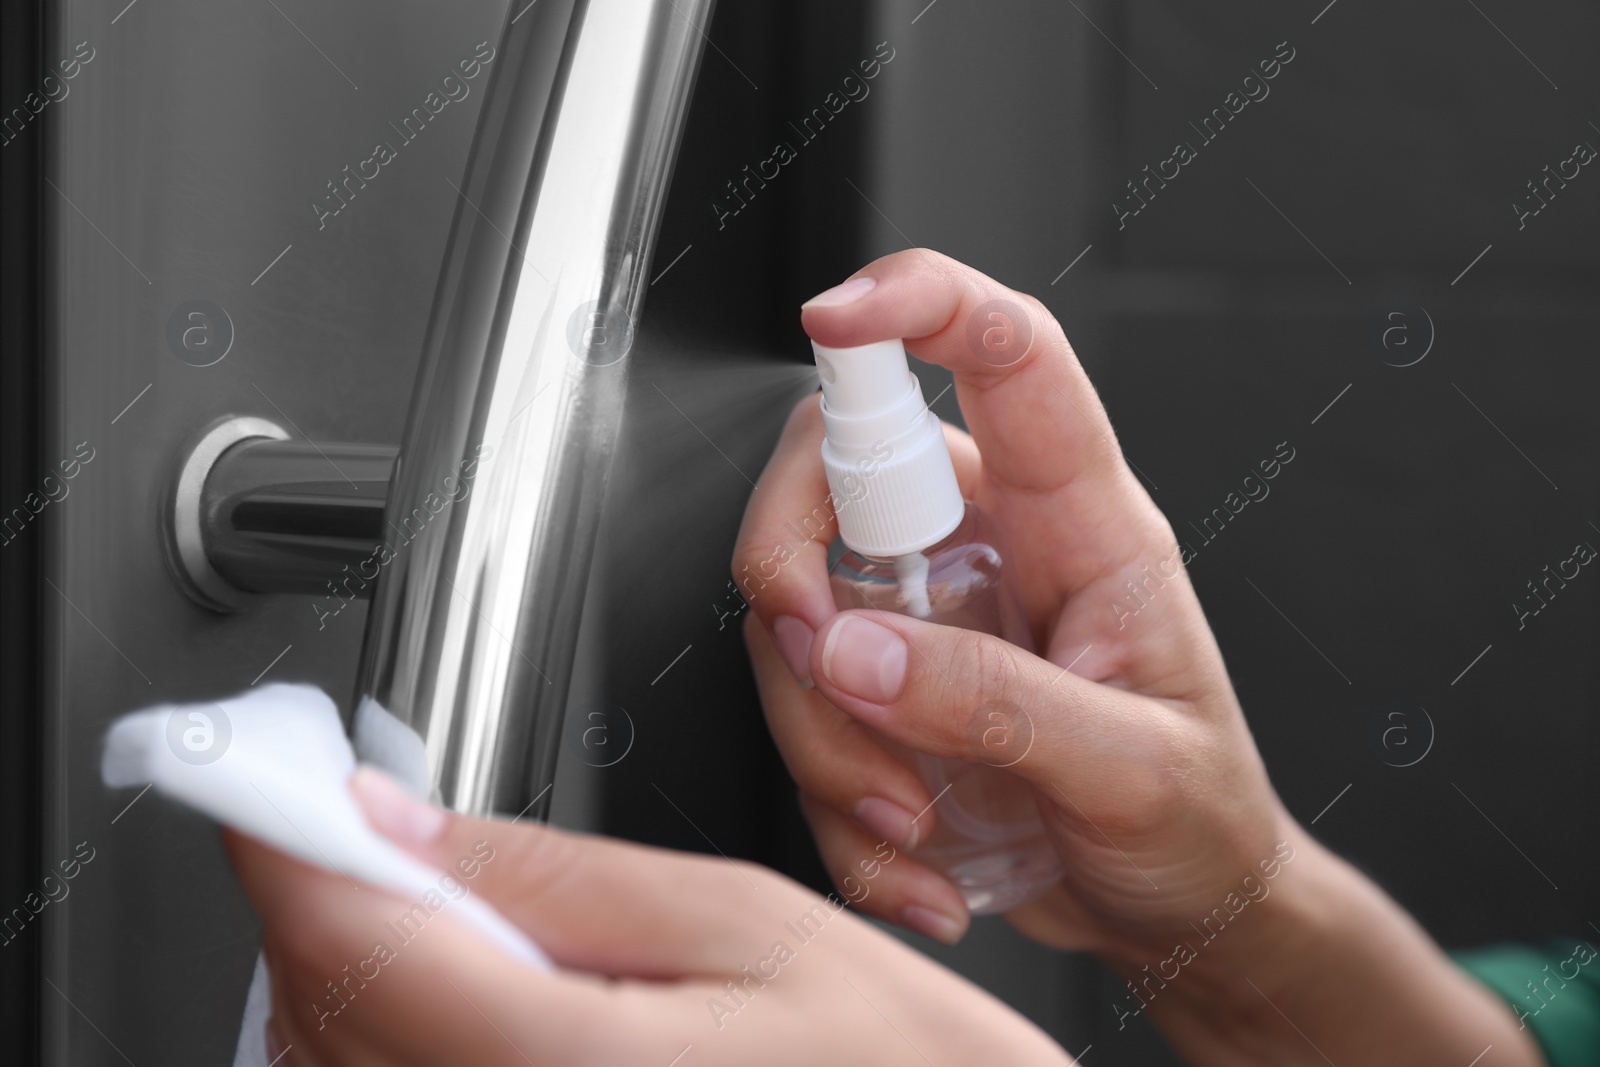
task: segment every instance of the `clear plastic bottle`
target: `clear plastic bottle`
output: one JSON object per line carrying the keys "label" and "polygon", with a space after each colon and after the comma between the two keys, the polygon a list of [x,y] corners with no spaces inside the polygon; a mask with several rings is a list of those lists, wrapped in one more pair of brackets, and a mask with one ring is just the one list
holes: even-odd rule
{"label": "clear plastic bottle", "polygon": [[[938,420],[922,401],[920,385],[910,373],[900,341],[844,349],[815,348],[824,390],[823,411],[827,432],[822,454],[835,500],[844,551],[830,571],[837,607],[878,610],[995,635],[1026,650],[1032,646],[1027,621],[1018,601],[1003,539],[986,515],[961,499]],[[1032,900],[1058,881],[1062,868],[1040,817],[1033,787],[1003,768],[1024,757],[1032,736],[1027,710],[997,703],[972,708],[973,737],[995,754],[987,763],[933,757],[883,739],[884,746],[918,773],[934,797],[935,826],[911,855],[951,879],[974,914],[1005,912]]]}

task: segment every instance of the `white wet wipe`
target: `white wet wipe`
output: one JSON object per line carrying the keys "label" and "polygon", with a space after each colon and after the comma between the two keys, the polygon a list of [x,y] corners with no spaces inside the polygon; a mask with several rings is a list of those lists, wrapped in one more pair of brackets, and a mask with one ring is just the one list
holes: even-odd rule
{"label": "white wet wipe", "polygon": [[[370,828],[346,784],[357,760],[330,696],[312,685],[273,684],[216,702],[155,706],[120,717],[107,733],[101,775],[110,788],[152,785],[155,790],[247,835],[310,863],[389,891],[410,902],[438,899],[444,872],[418,860]],[[357,713],[357,740],[365,756],[381,765],[415,796],[426,793],[421,738],[381,707],[367,699]],[[516,959],[545,972],[554,969],[547,956],[524,933],[478,896],[448,899],[444,907]],[[265,968],[258,965],[235,1064],[265,1064],[260,1024],[265,1021]]]}

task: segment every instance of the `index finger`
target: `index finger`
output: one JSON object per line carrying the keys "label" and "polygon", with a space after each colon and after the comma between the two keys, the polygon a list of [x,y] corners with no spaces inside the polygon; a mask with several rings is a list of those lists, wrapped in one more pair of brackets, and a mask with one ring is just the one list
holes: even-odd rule
{"label": "index finger", "polygon": [[819,344],[843,348],[900,337],[913,355],[953,371],[959,403],[989,476],[1007,486],[1032,492],[1055,490],[1083,478],[1094,478],[1113,493],[1144,493],[1131,479],[1098,396],[1056,320],[1040,302],[940,253],[914,248],[875,260],[840,285],[802,305],[802,325]]}

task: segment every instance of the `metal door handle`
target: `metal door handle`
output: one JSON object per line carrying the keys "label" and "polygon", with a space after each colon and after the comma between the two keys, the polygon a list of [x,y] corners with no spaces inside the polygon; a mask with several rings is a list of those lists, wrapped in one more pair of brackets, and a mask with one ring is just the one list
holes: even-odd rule
{"label": "metal door handle", "polygon": [[[259,426],[206,454],[207,467],[176,490],[174,556],[193,591],[220,607],[234,590],[306,592],[354,561],[363,576],[376,572],[355,699],[373,698],[423,737],[436,800],[469,813],[524,812],[551,779],[602,497],[623,405],[628,359],[656,232],[713,0],[519,0],[508,15],[459,199],[400,450],[343,446],[332,461],[358,468],[360,485],[349,494],[308,463],[314,445],[279,440]],[[393,465],[376,544],[373,529],[386,472]]]}

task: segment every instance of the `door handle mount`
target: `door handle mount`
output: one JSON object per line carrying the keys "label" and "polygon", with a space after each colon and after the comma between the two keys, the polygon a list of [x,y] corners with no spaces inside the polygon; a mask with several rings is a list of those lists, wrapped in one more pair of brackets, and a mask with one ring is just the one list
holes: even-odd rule
{"label": "door handle mount", "polygon": [[300,442],[270,420],[252,416],[232,416],[215,422],[185,450],[169,493],[167,539],[172,568],[185,592],[199,604],[218,612],[240,611],[259,594],[368,595],[375,575],[369,563],[385,540],[384,509],[397,450],[394,446]]}

